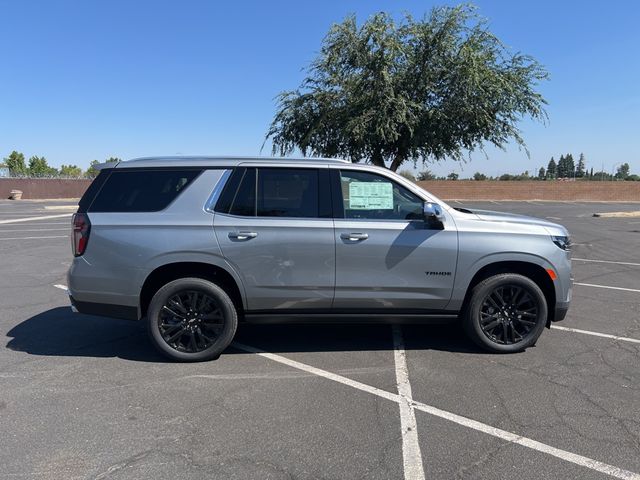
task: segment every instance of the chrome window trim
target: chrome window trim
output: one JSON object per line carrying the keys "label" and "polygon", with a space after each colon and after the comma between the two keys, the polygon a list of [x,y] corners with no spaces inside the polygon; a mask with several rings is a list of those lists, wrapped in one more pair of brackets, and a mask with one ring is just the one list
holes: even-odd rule
{"label": "chrome window trim", "polygon": [[221,194],[223,189],[231,175],[233,169],[226,169],[214,187],[212,192],[206,202],[204,208],[205,211],[211,213],[215,213],[214,209],[217,202]]}

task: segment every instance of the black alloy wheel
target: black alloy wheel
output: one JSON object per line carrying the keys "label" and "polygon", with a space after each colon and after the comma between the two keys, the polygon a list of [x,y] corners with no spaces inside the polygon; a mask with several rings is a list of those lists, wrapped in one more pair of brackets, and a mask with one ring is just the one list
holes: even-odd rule
{"label": "black alloy wheel", "polygon": [[486,350],[497,353],[511,353],[521,351],[535,344],[547,322],[548,309],[546,298],[541,289],[531,278],[516,273],[504,273],[492,276],[478,283],[473,289],[468,303],[462,315],[462,324],[469,337],[478,345]]}
{"label": "black alloy wheel", "polygon": [[480,325],[483,332],[490,340],[499,344],[515,344],[522,341],[529,335],[536,325],[536,320],[538,316],[538,304],[531,294],[522,287],[517,285],[505,285],[497,287],[486,296],[481,306],[480,313]]}
{"label": "black alloy wheel", "polygon": [[201,291],[193,290],[180,291],[168,299],[163,306],[158,317],[158,327],[163,338],[167,344],[179,352],[194,353],[201,352],[212,346],[221,334],[224,327],[224,317],[215,299]]}
{"label": "black alloy wheel", "polygon": [[176,361],[201,361],[215,359],[223,352],[232,341],[236,331],[238,320],[236,308],[227,293],[219,286],[207,280],[196,278],[181,278],[168,283],[157,291],[149,306],[147,314],[147,325],[150,338],[155,347],[166,356]]}

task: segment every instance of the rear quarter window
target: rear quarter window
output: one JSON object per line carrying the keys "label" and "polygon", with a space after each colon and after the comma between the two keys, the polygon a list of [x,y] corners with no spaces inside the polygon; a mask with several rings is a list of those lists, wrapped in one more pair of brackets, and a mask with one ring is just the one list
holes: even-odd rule
{"label": "rear quarter window", "polygon": [[145,170],[115,169],[104,181],[102,187],[89,208],[89,212],[151,212],[163,210],[201,173],[201,169],[181,169]]}

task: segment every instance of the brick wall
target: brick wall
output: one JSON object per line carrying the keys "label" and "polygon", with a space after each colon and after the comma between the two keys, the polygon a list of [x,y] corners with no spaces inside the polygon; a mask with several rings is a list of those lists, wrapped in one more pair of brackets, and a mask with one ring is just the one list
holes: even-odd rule
{"label": "brick wall", "polygon": [[620,181],[577,181],[573,182],[557,181],[423,181],[417,183],[424,189],[443,199],[468,200],[545,200],[568,201],[633,201],[640,202],[640,182]]}
{"label": "brick wall", "polygon": [[[525,200],[596,201],[640,201],[640,182],[573,182],[551,181],[462,181],[429,181],[417,182],[420,186],[443,199],[468,200]],[[6,199],[12,189],[23,190],[23,199],[62,198],[80,198],[90,183],[90,180],[80,179],[20,179],[0,178],[0,198]]]}
{"label": "brick wall", "polygon": [[39,179],[17,178],[0,178],[0,198],[4,199],[8,198],[11,190],[21,190],[23,193],[22,199],[64,198],[80,198],[91,182],[91,180],[81,179]]}

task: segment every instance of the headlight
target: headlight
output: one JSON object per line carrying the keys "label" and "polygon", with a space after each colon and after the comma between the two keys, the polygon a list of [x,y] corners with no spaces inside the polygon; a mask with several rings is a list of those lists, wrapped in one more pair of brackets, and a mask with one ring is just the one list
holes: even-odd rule
{"label": "headlight", "polygon": [[567,236],[552,236],[551,238],[556,245],[563,250],[567,251],[571,249],[571,242],[569,237]]}

